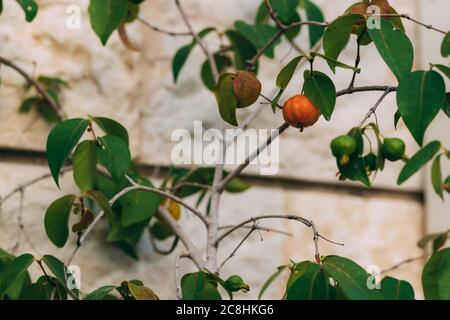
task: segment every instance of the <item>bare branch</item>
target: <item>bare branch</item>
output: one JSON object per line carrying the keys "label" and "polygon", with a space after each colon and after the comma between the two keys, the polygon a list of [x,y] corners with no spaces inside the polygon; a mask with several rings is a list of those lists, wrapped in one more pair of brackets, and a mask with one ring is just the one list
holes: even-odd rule
{"label": "bare branch", "polygon": [[[255,226],[248,226],[245,225],[240,227],[240,228],[245,229],[250,229],[255,228],[260,231],[267,232],[269,233],[270,232],[281,234],[292,237],[293,236],[291,233],[273,228],[265,227],[257,225]],[[236,227],[236,225],[224,225],[226,226],[221,226],[217,229],[221,230],[228,229]],[[321,237],[320,234],[319,237]]]}
{"label": "bare branch", "polygon": [[337,92],[336,97],[337,97],[358,92],[377,91],[386,91],[388,90],[393,91],[397,91],[397,87],[387,86],[363,86],[359,87],[354,87],[345,89]]}
{"label": "bare branch", "polygon": [[289,124],[285,122],[276,130],[272,134],[268,139],[257,148],[248,158],[224,179],[222,181],[218,186],[218,190],[224,190],[227,185],[247,167],[253,160],[281,134],[288,128],[289,128]]}
{"label": "bare branch", "polygon": [[38,92],[48,103],[52,109],[54,109],[60,120],[64,120],[66,117],[58,101],[52,98],[37,80],[36,80],[24,70],[17,65],[11,61],[3,57],[0,57],[0,64],[3,64],[15,70],[30,83],[33,85]]}
{"label": "bare branch", "polygon": [[426,259],[428,257],[428,253],[424,255],[418,257],[410,258],[403,260],[396,264],[388,268],[381,271],[382,275],[383,274],[390,272],[399,268],[406,264],[420,260]]}
{"label": "bare branch", "polygon": [[175,257],[174,272],[174,277],[176,292],[177,297],[179,300],[183,300],[182,299],[181,282],[179,276],[180,260],[184,258],[189,258],[189,254],[185,253],[180,253]]}
{"label": "bare branch", "polygon": [[403,18],[419,25],[431,30],[441,33],[445,35],[448,33],[445,31],[434,27],[430,24],[426,24],[415,19],[409,16],[411,15],[407,14],[372,14],[369,16],[376,17],[398,17]]}

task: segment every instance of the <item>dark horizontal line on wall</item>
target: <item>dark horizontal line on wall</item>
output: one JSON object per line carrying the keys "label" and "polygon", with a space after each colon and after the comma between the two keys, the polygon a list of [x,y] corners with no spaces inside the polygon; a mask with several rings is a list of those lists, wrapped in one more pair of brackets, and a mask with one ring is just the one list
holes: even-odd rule
{"label": "dark horizontal line on wall", "polygon": [[[314,181],[295,178],[272,176],[262,176],[243,173],[242,178],[252,185],[263,187],[274,187],[284,189],[322,192],[363,197],[385,197],[393,199],[399,199],[415,201],[422,203],[424,202],[424,195],[422,191],[408,190],[380,187],[365,188],[355,184],[339,182]],[[21,150],[10,148],[0,148],[0,162],[18,164],[47,165],[46,154],[41,151]],[[144,164],[137,165],[142,173],[148,176],[155,176],[155,178],[163,178],[167,173],[169,168],[166,166],[160,166]]]}

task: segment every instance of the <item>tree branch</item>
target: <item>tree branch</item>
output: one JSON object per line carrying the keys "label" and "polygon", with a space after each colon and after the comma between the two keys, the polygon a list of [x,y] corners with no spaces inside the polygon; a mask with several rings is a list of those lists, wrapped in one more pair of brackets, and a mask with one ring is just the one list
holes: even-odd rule
{"label": "tree branch", "polygon": [[47,101],[51,108],[55,111],[58,116],[60,120],[64,120],[66,118],[64,113],[61,107],[57,101],[53,99],[41,85],[41,84],[20,67],[11,61],[3,57],[0,57],[0,64],[3,64],[15,70],[30,83],[31,83],[42,97]]}
{"label": "tree branch", "polygon": [[192,33],[188,31],[184,32],[180,32],[170,31],[163,29],[157,26],[152,24],[146,20],[139,16],[135,19],[144,25],[145,26],[155,31],[156,32],[168,35],[169,36],[192,36]]}
{"label": "tree branch", "polygon": [[366,120],[367,121],[370,117],[371,115],[375,113],[378,107],[384,99],[389,93],[393,91],[393,89],[392,88],[388,88],[381,96],[377,101],[373,107],[371,107],[360,123],[360,127],[362,127]]}

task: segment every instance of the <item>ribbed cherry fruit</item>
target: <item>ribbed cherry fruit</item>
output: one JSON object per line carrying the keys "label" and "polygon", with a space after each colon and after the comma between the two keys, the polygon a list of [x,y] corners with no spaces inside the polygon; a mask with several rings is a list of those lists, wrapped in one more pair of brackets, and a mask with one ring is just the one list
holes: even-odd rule
{"label": "ribbed cherry fruit", "polygon": [[290,98],[284,103],[283,110],[283,116],[285,121],[290,125],[297,128],[303,128],[311,126],[315,124],[318,120],[320,116],[320,112],[306,96],[301,95],[297,95]]}

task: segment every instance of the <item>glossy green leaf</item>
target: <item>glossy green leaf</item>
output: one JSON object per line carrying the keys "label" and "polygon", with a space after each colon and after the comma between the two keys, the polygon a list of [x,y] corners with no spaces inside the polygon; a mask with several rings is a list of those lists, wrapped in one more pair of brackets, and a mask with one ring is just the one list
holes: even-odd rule
{"label": "glossy green leaf", "polygon": [[[285,25],[289,25],[289,21],[297,14],[296,9],[298,4],[298,0],[269,0],[270,3],[278,19],[284,23]],[[269,14],[264,0],[260,5],[258,9],[256,19],[256,23],[260,24],[264,22],[269,16]]]}
{"label": "glossy green leaf", "polygon": [[285,266],[280,266],[278,267],[276,272],[271,275],[265,282],[261,288],[261,289],[258,295],[258,300],[262,300],[261,299],[263,295],[269,287],[281,274],[288,266],[283,265]]}
{"label": "glossy green leaf", "polygon": [[323,268],[326,274],[337,281],[337,283],[343,294],[350,300],[382,300],[383,297],[378,290],[370,290],[367,285],[368,280],[370,276],[362,267],[349,259],[337,256],[328,256],[323,259]]}
{"label": "glossy green leaf", "polygon": [[410,283],[390,277],[384,277],[381,283],[381,292],[385,300],[414,300],[415,298],[414,290]]}
{"label": "glossy green leaf", "polygon": [[282,68],[277,77],[276,82],[277,87],[281,89],[282,90],[286,89],[293,76],[298,65],[304,56],[302,55],[291,60],[286,66]]}
{"label": "glossy green leaf", "polygon": [[441,55],[444,57],[448,57],[450,54],[450,32],[448,32],[444,38],[442,42],[441,49]]}
{"label": "glossy green leaf", "polygon": [[[337,60],[342,51],[346,48],[350,39],[352,28],[356,21],[357,21],[363,17],[362,16],[355,14],[345,15],[338,18],[329,24],[324,34],[323,44],[325,55],[331,59]],[[333,65],[329,63],[331,69],[334,70]]]}
{"label": "glossy green leaf", "polygon": [[123,140],[128,144],[129,144],[129,136],[127,131],[126,128],[116,121],[115,120],[103,117],[93,117],[92,120],[93,121],[102,129],[105,134],[117,136]]}
{"label": "glossy green leaf", "polygon": [[83,299],[86,300],[103,300],[108,297],[110,296],[111,292],[112,291],[116,289],[116,286],[103,286],[91,292]]}
{"label": "glossy green leaf", "polygon": [[409,160],[408,160],[406,164],[401,171],[396,184],[400,185],[407,180],[418,171],[438,153],[441,147],[441,143],[438,141],[432,141],[420,150]]}
{"label": "glossy green leaf", "polygon": [[72,160],[74,181],[82,192],[92,190],[95,185],[96,170],[97,160],[97,147],[94,141],[86,140],[79,144],[75,150],[73,154]]}
{"label": "glossy green leaf", "polygon": [[34,257],[30,254],[23,254],[13,259],[0,274],[0,301],[7,291],[16,283],[15,281],[21,277],[27,270],[34,260]]}
{"label": "glossy green leaf", "polygon": [[[174,82],[176,83],[178,79],[179,75],[189,56],[191,52],[195,47],[197,43],[194,39],[190,44],[184,46],[178,49],[172,61],[172,70]],[[214,28],[209,27],[204,29],[198,34],[201,39],[211,32],[215,30],[215,28]]]}
{"label": "glossy green leaf", "polygon": [[391,21],[381,18],[380,23],[381,23],[380,28],[368,28],[368,32],[376,47],[380,55],[399,81],[406,75],[410,73],[413,65],[414,55],[413,47],[411,42],[405,33],[401,30],[393,25]]}
{"label": "glossy green leaf", "polygon": [[450,116],[450,92],[447,92],[446,95],[445,101],[442,107],[442,109],[449,118]]}
{"label": "glossy green leaf", "polygon": [[326,74],[316,71],[311,75],[310,71],[306,71],[304,76],[305,80],[303,87],[303,92],[320,111],[326,120],[330,120],[336,103],[336,89],[333,82]]}
{"label": "glossy green leaf", "polygon": [[69,232],[68,224],[69,218],[72,208],[74,202],[76,197],[73,195],[67,195],[54,201],[48,208],[45,214],[44,224],[46,233],[51,242],[60,248],[64,246],[68,238]]}
{"label": "glossy green leaf", "polygon": [[422,145],[425,131],[436,116],[444,103],[445,97],[445,83],[441,75],[435,71],[416,71],[405,76],[400,82],[397,94],[397,105],[402,118],[412,135],[419,145]]}
{"label": "glossy green leaf", "polygon": [[215,94],[216,98],[219,108],[219,112],[223,120],[232,125],[236,126],[238,125],[236,116],[237,100],[234,92],[233,83],[233,74],[228,73],[221,76],[215,89]]}
{"label": "glossy green leaf", "polygon": [[119,26],[122,22],[126,16],[128,9],[128,0],[91,0],[88,9],[90,18],[90,22],[93,29],[100,39],[103,45],[106,44],[110,36]]}
{"label": "glossy green leaf", "polygon": [[[262,24],[250,25],[243,21],[235,21],[235,26],[236,30],[250,42],[258,49],[260,49],[264,47],[270,39],[271,39],[278,33],[278,29],[274,26]],[[264,51],[264,55],[269,58],[274,58],[274,48],[282,41],[279,39],[272,45]]]}
{"label": "glossy green leaf", "polygon": [[[38,12],[38,6],[35,0],[16,0],[16,1],[22,8],[25,14],[26,21],[29,22],[33,21],[36,16]],[[0,5],[1,7],[1,3]],[[1,9],[0,11],[1,13]]]}
{"label": "glossy green leaf", "polygon": [[446,300],[450,299],[450,248],[446,248],[439,251],[433,254],[426,264],[423,271],[422,276],[422,282],[425,298],[425,299],[430,300]]}
{"label": "glossy green leaf", "polygon": [[[313,21],[324,22],[324,16],[320,8],[311,1],[309,0],[300,0],[300,4],[306,12],[306,16],[308,21]],[[325,31],[323,27],[319,26],[310,25],[308,26],[309,32],[309,39],[311,48],[315,46],[323,36]]]}
{"label": "glossy green leaf", "polygon": [[108,199],[102,192],[94,190],[91,190],[87,192],[86,191],[85,196],[95,201],[100,207],[104,212],[110,223],[114,226],[116,222],[115,216],[113,211],[109,203]]}
{"label": "glossy green leaf", "polygon": [[[152,217],[158,210],[162,197],[154,193],[148,192],[141,190],[136,190],[128,193],[122,197],[119,201],[122,207],[122,214],[121,221],[122,225],[126,227],[140,222],[145,221]],[[138,183],[148,186],[153,186],[147,179],[139,179]]]}
{"label": "glossy green leaf", "polygon": [[22,113],[26,113],[30,111],[32,107],[34,107],[38,104],[41,99],[42,98],[35,97],[32,97],[28,98],[22,102],[19,108],[19,112]]}
{"label": "glossy green leaf", "polygon": [[[237,70],[245,70],[247,67],[247,61],[251,60],[255,56],[257,52],[255,46],[243,36],[237,32],[233,30],[226,30],[225,34],[229,40],[232,46],[234,55],[234,65]],[[253,71],[257,73],[257,69],[258,63]]]}
{"label": "glossy green leaf", "polygon": [[450,67],[440,64],[437,64],[433,66],[435,67],[440,71],[449,79],[450,79]]}
{"label": "glossy green leaf", "polygon": [[47,141],[47,146],[46,148],[49,167],[53,177],[59,188],[59,173],[62,166],[88,127],[88,121],[80,118],[75,118],[67,120],[56,125],[49,134]]}
{"label": "glossy green leaf", "polygon": [[288,288],[287,293],[286,300],[328,300],[330,295],[329,288],[329,283],[328,276],[324,273],[322,269],[319,265],[310,262],[311,266],[291,283]]}
{"label": "glossy green leaf", "polygon": [[185,274],[182,278],[181,283],[182,294],[183,300],[222,300],[221,296],[217,288],[217,281],[204,272],[200,271],[198,272]]}
{"label": "glossy green leaf", "polygon": [[[212,73],[210,65],[209,60],[207,60],[202,64],[201,71],[201,78],[203,82],[203,83],[209,90],[213,91],[216,84]],[[217,53],[214,57],[215,62],[219,75],[227,67],[231,66],[231,60],[226,56],[221,55]]]}
{"label": "glossy green leaf", "polygon": [[62,261],[51,255],[43,255],[42,260],[56,278],[58,282],[70,295],[73,299],[77,300],[79,295],[78,289],[76,288],[76,284],[71,274],[66,267]]}
{"label": "glossy green leaf", "polygon": [[442,200],[444,196],[443,193],[443,180],[442,176],[441,163],[440,161],[441,155],[438,155],[434,160],[431,169],[431,175],[432,185],[435,192],[439,195]]}
{"label": "glossy green leaf", "polygon": [[50,300],[53,292],[53,285],[47,282],[37,282],[32,284],[25,288],[20,297],[20,300]]}
{"label": "glossy green leaf", "polygon": [[101,145],[98,149],[98,155],[100,160],[102,164],[108,171],[110,173],[114,180],[119,181],[123,179],[130,165],[131,160],[131,156],[129,148],[127,144],[122,139],[112,135],[106,135],[99,138],[100,144]]}

